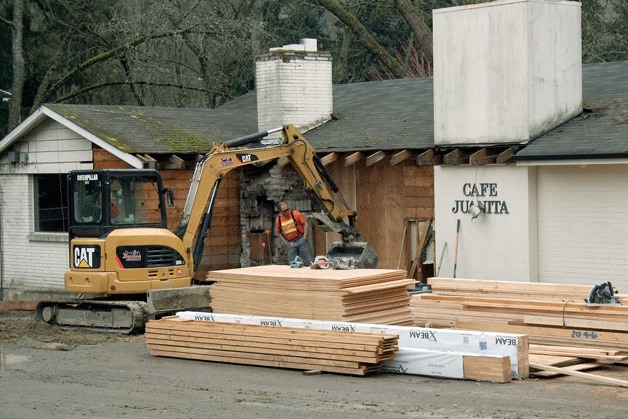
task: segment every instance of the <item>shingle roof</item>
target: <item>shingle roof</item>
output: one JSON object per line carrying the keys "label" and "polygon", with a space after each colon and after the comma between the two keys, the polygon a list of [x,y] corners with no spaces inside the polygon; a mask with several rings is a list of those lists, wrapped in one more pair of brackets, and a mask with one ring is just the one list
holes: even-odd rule
{"label": "shingle roof", "polygon": [[628,158],[628,68],[628,61],[583,65],[583,102],[584,112],[578,116],[532,141],[529,145],[515,155],[514,160],[520,161],[584,159],[613,158]]}
{"label": "shingle roof", "polygon": [[328,152],[335,151],[354,151],[407,149],[421,149],[433,147],[433,78],[410,78],[393,80],[338,85],[334,85],[334,119],[327,123],[307,133],[306,136],[318,151]]}
{"label": "shingle roof", "polygon": [[[45,106],[126,153],[201,153],[207,151],[214,142],[221,142],[257,131],[256,91],[252,91],[216,109],[194,109],[124,106],[46,104]],[[334,115],[331,121],[308,132],[306,136],[319,152],[419,149],[433,148],[433,78],[419,78],[333,85]],[[628,84],[626,80],[628,61],[622,62],[583,65],[583,89],[585,112],[533,141],[516,155],[516,160],[563,159],[607,157],[628,157],[628,143],[627,120]]]}
{"label": "shingle roof", "polygon": [[46,107],[112,145],[128,153],[196,153],[208,151],[214,142],[221,142],[256,131],[256,123],[237,122],[228,109],[220,110],[179,108],[124,106],[45,104]]}

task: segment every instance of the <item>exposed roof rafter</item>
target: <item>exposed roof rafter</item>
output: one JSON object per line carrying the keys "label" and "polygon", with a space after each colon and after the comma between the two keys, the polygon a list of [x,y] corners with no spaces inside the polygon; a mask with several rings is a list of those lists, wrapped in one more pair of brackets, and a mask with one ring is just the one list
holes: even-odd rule
{"label": "exposed roof rafter", "polygon": [[414,151],[407,149],[403,150],[393,154],[390,160],[390,165],[393,166],[398,164],[406,160],[416,157],[416,153]]}
{"label": "exposed roof rafter", "polygon": [[366,165],[367,167],[371,166],[384,159],[387,157],[387,153],[381,150],[376,152],[375,152],[370,155],[366,158]]}
{"label": "exposed roof rafter", "polygon": [[350,154],[346,157],[345,158],[345,164],[344,162],[345,167],[348,167],[354,164],[363,159],[364,159],[364,155],[362,152],[358,151]]}

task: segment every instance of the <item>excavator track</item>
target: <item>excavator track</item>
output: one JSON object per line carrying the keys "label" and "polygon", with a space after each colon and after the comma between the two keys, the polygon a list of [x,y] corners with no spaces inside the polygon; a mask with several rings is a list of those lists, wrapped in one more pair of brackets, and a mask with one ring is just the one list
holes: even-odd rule
{"label": "excavator track", "polygon": [[88,300],[60,300],[58,301],[42,301],[36,306],[35,317],[39,320],[59,328],[75,328],[103,332],[111,332],[127,334],[134,334],[143,332],[145,324],[149,317],[149,311],[146,303],[139,301],[110,301]]}

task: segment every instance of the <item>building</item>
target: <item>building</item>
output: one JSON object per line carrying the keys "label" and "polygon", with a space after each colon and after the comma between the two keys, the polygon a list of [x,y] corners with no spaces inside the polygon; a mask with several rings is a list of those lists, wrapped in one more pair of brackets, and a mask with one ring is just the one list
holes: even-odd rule
{"label": "building", "polygon": [[[67,233],[39,231],[48,215],[39,191],[62,191],[63,175],[71,169],[93,167],[159,167],[168,185],[184,198],[196,157],[212,144],[286,123],[299,125],[340,187],[344,199],[359,212],[358,228],[379,253],[380,267],[410,269],[425,238],[431,245],[422,275],[539,282],[596,283],[609,280],[621,290],[628,288],[628,137],[626,113],[628,62],[580,65],[580,3],[539,0],[508,0],[493,3],[434,11],[435,78],[393,80],[332,86],[330,55],[316,50],[311,41],[262,54],[257,62],[257,90],[214,110],[64,105],[45,105],[0,142],[0,272],[5,298],[62,291],[62,274],[67,268]],[[279,200],[289,199],[293,207],[308,211],[314,208],[296,178],[279,165],[259,170],[252,169],[230,179],[219,208],[223,223],[210,229],[208,265],[217,268],[269,262],[259,248]],[[334,237],[320,234],[314,239],[317,252],[322,252]],[[183,205],[180,199],[169,218],[175,221]],[[34,254],[42,263],[31,263]],[[561,32],[552,28],[560,21]],[[308,118],[292,121],[305,113]]]}

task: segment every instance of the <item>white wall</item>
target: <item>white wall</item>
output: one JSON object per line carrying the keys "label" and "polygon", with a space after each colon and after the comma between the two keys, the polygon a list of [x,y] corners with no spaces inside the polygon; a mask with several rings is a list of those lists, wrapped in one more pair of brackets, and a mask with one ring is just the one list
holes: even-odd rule
{"label": "white wall", "polygon": [[2,252],[2,258],[3,294],[5,299],[22,299],[23,293],[35,292],[64,291],[63,275],[69,268],[67,234],[62,233],[38,235],[33,233],[34,229],[33,210],[33,187],[31,177],[26,175],[1,175],[0,180],[1,200],[0,204],[2,237],[0,237],[0,248]]}
{"label": "white wall", "polygon": [[8,149],[27,154],[28,158],[28,164],[13,164],[8,162],[8,153],[4,152],[0,157],[0,174],[53,173],[65,173],[71,170],[88,169],[93,167],[92,143],[88,140],[73,131],[50,119],[46,119],[25,136],[24,140],[16,142]]}
{"label": "white wall", "polygon": [[68,269],[68,233],[39,233],[34,230],[34,201],[33,174],[66,174],[69,170],[92,168],[92,143],[53,120],[46,120],[36,127],[21,140],[9,149],[28,154],[28,164],[9,164],[6,151],[0,158],[0,220],[1,224],[0,250],[1,254],[3,295],[5,299],[25,299],[36,298],[40,293],[64,292],[63,275]]}
{"label": "white wall", "polygon": [[434,57],[434,128],[436,145],[459,144],[477,144],[524,143],[547,131],[581,112],[582,102],[580,18],[580,3],[568,1],[530,0],[505,0],[496,2],[433,10]]}
{"label": "white wall", "polygon": [[628,165],[609,165],[599,166],[589,165],[583,167],[575,166],[538,167],[539,223],[539,274],[541,282],[565,282],[591,285],[609,281],[623,293],[628,292]]}
{"label": "white wall", "polygon": [[[536,178],[535,169],[510,166],[438,166],[434,168],[436,241],[435,252],[437,268],[442,254],[443,260],[438,276],[452,278],[455,264],[457,219],[460,220],[456,277],[511,281],[537,281],[536,218]],[[489,213],[484,213],[474,220],[470,214],[461,212],[467,210],[467,201],[476,199],[470,195],[469,185],[476,185],[481,190],[483,183],[486,189],[485,196],[479,196],[480,201],[487,201]],[[444,254],[443,250],[445,241],[447,243]]]}

